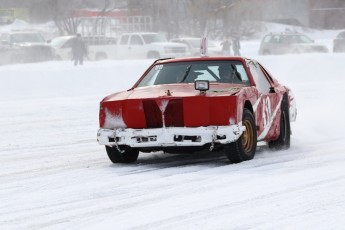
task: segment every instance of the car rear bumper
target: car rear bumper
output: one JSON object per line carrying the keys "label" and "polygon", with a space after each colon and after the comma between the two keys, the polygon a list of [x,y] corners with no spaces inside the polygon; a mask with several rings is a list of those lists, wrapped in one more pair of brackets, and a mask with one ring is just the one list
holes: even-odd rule
{"label": "car rear bumper", "polygon": [[245,128],[241,123],[236,125],[224,126],[194,127],[196,128],[178,127],[159,128],[149,129],[114,129],[116,130],[108,129],[98,129],[97,138],[99,144],[108,146],[125,145],[135,148],[156,147],[170,147],[177,146],[181,147],[194,146],[202,146],[206,144],[213,143],[227,144],[228,143],[234,142],[239,139]]}

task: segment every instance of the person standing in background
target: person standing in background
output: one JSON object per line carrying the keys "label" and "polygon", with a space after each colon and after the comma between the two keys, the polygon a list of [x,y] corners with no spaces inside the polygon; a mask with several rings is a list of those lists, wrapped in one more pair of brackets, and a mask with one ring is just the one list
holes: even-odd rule
{"label": "person standing in background", "polygon": [[233,40],[233,47],[234,55],[236,56],[240,56],[240,48],[241,48],[240,44],[240,40],[239,36],[235,36],[235,38]]}
{"label": "person standing in background", "polygon": [[227,38],[221,43],[223,55],[226,56],[230,56],[231,54],[231,43],[229,39],[230,38]]}
{"label": "person standing in background", "polygon": [[87,51],[86,46],[81,36],[81,34],[77,34],[75,38],[72,42],[72,51],[74,63],[75,66],[79,64],[78,63],[81,65],[83,65],[83,60],[85,55],[86,56],[87,55]]}

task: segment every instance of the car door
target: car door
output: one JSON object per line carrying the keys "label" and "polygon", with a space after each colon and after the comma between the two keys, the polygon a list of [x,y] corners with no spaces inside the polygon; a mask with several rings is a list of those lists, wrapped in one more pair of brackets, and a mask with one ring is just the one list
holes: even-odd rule
{"label": "car door", "polygon": [[12,59],[11,61],[11,55],[10,48],[7,46],[0,44],[0,54],[1,52],[0,61],[0,65],[8,64],[11,63]]}
{"label": "car door", "polygon": [[144,45],[144,41],[143,41],[141,36],[137,35],[133,35],[130,37],[128,50],[129,58],[133,59],[137,59],[146,58],[147,52],[146,54],[146,49]]}
{"label": "car door", "polygon": [[66,42],[62,45],[60,50],[59,51],[59,56],[60,56],[62,60],[71,60],[73,58],[72,51],[72,43],[74,38],[69,38],[71,39],[66,40]]}
{"label": "car door", "polygon": [[283,35],[280,37],[279,44],[278,54],[285,54],[293,52],[294,48],[293,43],[294,45],[293,36],[291,35]]}
{"label": "car door", "polygon": [[120,59],[124,58],[128,58],[128,51],[129,43],[128,45],[130,35],[128,34],[123,34],[120,38],[120,39],[117,46],[117,58],[121,58]]}
{"label": "car door", "polygon": [[279,35],[272,35],[271,37],[270,35],[270,40],[265,43],[264,44],[263,53],[266,54],[278,54],[282,53],[282,49],[281,36]]}
{"label": "car door", "polygon": [[266,140],[270,138],[274,134],[274,130],[279,123],[280,117],[280,107],[282,96],[277,93],[274,88],[271,78],[262,66],[258,62],[252,61],[248,63],[254,81],[259,94],[258,104],[254,106],[255,117],[257,126],[258,134],[258,141],[262,140]]}

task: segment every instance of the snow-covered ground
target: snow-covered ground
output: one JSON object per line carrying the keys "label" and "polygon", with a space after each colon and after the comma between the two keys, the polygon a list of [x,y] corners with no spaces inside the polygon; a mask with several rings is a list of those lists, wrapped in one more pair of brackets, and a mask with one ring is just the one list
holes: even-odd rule
{"label": "snow-covered ground", "polygon": [[[172,155],[160,153],[142,153],[136,163],[127,165],[112,164],[107,157],[103,146],[98,145],[96,138],[99,102],[103,97],[113,92],[130,88],[153,60],[86,62],[84,66],[74,67],[71,62],[55,62],[0,66],[0,229],[228,229],[344,229],[345,201],[345,124],[344,120],[345,54],[314,54],[271,56],[257,56],[259,41],[243,42],[243,54],[258,60],[282,83],[288,85],[293,91],[297,100],[298,114],[296,123],[291,124],[293,133],[289,150],[273,152],[261,146],[253,160],[237,164],[229,164],[225,156],[218,154]],[[323,36],[324,41],[330,46],[331,36]]]}

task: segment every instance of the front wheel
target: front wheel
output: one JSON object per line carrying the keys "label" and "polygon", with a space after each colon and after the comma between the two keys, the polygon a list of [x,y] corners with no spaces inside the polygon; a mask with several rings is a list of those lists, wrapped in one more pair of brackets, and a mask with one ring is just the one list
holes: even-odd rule
{"label": "front wheel", "polygon": [[253,159],[256,151],[257,143],[257,134],[255,122],[254,117],[250,110],[244,108],[242,122],[243,126],[245,126],[245,130],[237,141],[226,145],[224,149],[225,149],[225,153],[229,160],[233,163],[240,163],[240,162]]}
{"label": "front wheel", "polygon": [[139,153],[139,151],[128,146],[119,146],[119,148],[106,146],[106,151],[109,158],[113,163],[131,163],[136,161],[138,157]]}

